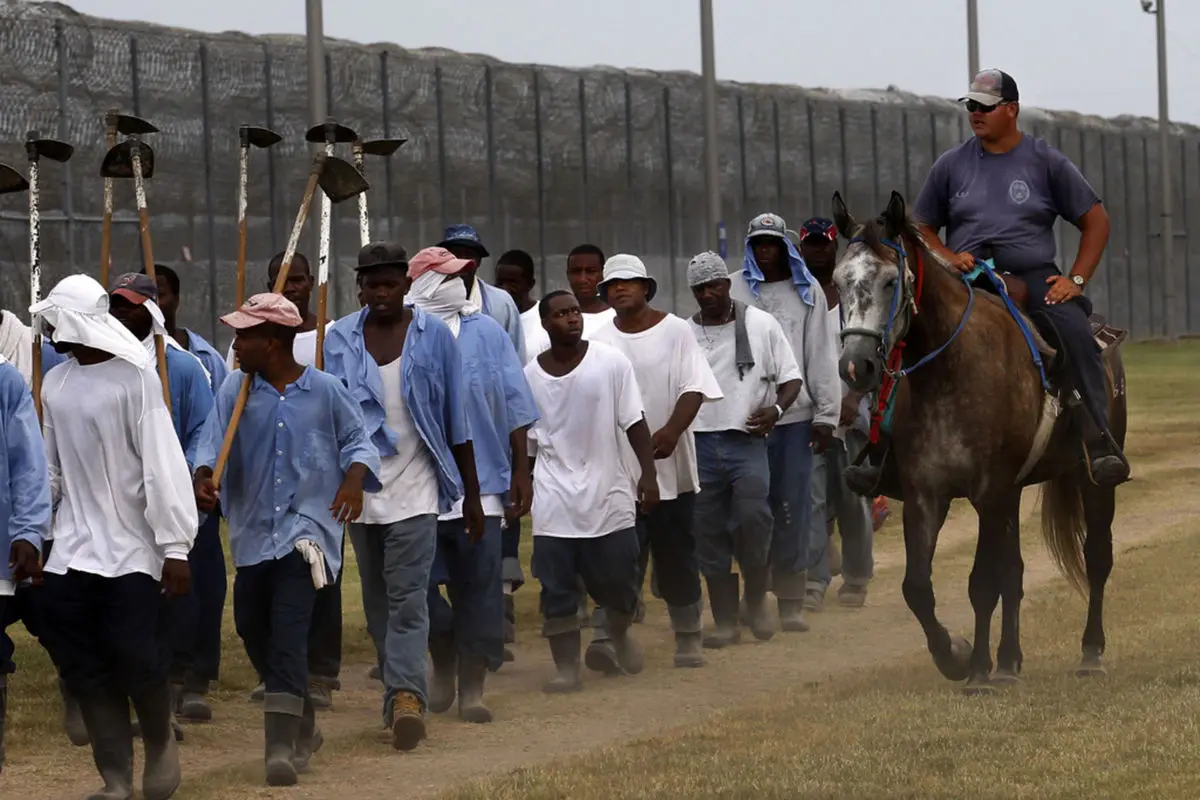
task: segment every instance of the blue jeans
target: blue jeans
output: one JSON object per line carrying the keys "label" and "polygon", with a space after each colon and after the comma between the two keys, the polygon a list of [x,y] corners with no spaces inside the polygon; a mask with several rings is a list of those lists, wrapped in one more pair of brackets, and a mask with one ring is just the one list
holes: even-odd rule
{"label": "blue jeans", "polygon": [[637,605],[638,558],[640,547],[636,528],[628,528],[597,537],[578,538],[535,536],[531,571],[541,584],[540,609],[543,616],[543,635],[549,637],[580,629],[579,607],[582,592],[586,591],[598,606],[625,614],[633,614]]}
{"label": "blue jeans", "polygon": [[866,443],[866,436],[860,431],[851,429],[846,432],[847,442],[835,440],[823,454],[815,456],[812,477],[812,505],[809,556],[808,588],[824,594],[831,581],[829,562],[829,542],[835,521],[841,536],[843,555],[843,579],[846,586],[865,586],[873,576],[873,525],[870,500],[851,491],[845,484],[843,477],[845,469]]}
{"label": "blue jeans", "polygon": [[308,698],[308,635],[316,594],[309,565],[298,551],[293,550],[286,556],[237,569],[234,584],[234,619],[237,632],[244,644],[249,659],[264,683],[267,694],[285,694],[303,698]]}
{"label": "blue jeans", "polygon": [[427,591],[436,547],[437,519],[435,514],[427,514],[384,525],[351,524],[348,530],[359,568],[368,633],[374,642],[384,684],[383,716],[385,725],[391,725],[393,699],[400,690],[414,694],[424,708],[427,702],[428,688],[426,657],[429,629]]}
{"label": "blue jeans", "polygon": [[696,553],[700,571],[705,577],[718,577],[730,574],[734,558],[743,569],[763,568],[767,566],[772,536],[773,518],[768,497],[770,477],[766,439],[733,430],[718,432],[697,432],[695,436],[701,490],[696,496],[694,507],[694,528],[696,540]]}
{"label": "blue jeans", "polygon": [[811,448],[812,421],[804,421],[774,427],[767,440],[768,458],[771,478],[769,495],[774,522],[769,561],[772,575],[772,590],[780,600],[803,600],[806,588],[805,573],[808,567],[811,494],[812,453]]}
{"label": "blue jeans", "polygon": [[227,573],[220,533],[220,515],[212,512],[200,527],[188,558],[191,575],[191,591],[188,595],[172,599],[170,605],[172,649],[172,680],[183,684],[186,691],[207,692],[209,682],[219,679],[222,619],[227,593]]}
{"label": "blue jeans", "polygon": [[[430,634],[452,633],[457,653],[461,656],[471,656],[483,659],[490,670],[497,671],[503,663],[503,634],[504,606],[501,573],[501,517],[485,517],[485,535],[477,542],[470,542],[462,519],[439,522],[437,528],[437,548],[428,588]],[[441,595],[439,585],[446,583],[449,601]]]}

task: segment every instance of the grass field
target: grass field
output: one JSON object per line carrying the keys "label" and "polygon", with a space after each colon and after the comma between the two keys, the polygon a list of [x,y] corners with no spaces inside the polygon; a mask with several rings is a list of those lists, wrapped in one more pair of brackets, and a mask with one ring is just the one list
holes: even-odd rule
{"label": "grass field", "polygon": [[[268,792],[261,785],[261,718],[244,697],[256,681],[227,614],[222,682],[215,695],[217,722],[188,729],[182,798],[338,797],[349,787],[361,798],[442,795],[449,798],[910,797],[1130,797],[1189,798],[1200,796],[1200,750],[1195,746],[1200,705],[1200,633],[1193,608],[1200,552],[1193,544],[1200,520],[1200,436],[1193,419],[1200,388],[1200,342],[1174,347],[1149,343],[1128,348],[1130,423],[1128,449],[1136,479],[1118,492],[1117,557],[1107,605],[1109,677],[1081,682],[1070,673],[1078,658],[1084,603],[1051,568],[1037,539],[1032,492],[1027,496],[1025,527],[1026,593],[1022,622],[1025,671],[1022,685],[990,698],[964,698],[936,674],[897,588],[904,562],[894,515],[877,540],[877,573],[867,608],[855,613],[833,608],[815,617],[812,633],[710,654],[708,667],[694,671],[671,670],[665,611],[657,600],[637,634],[649,646],[648,670],[636,679],[588,680],[587,691],[573,698],[547,698],[537,690],[550,671],[537,625],[535,586],[518,593],[521,636],[517,665],[507,665],[488,685],[497,722],[484,728],[435,718],[426,748],[401,757],[378,741],[378,688],[359,677],[373,656],[364,628],[357,575],[351,562],[345,578],[344,691],[335,697],[335,711],[322,717],[328,743],[298,790]],[[61,730],[53,671],[41,648],[14,625],[19,671],[10,681],[9,764],[0,780],[0,797],[74,797],[96,783],[88,751],[71,748]],[[951,630],[971,630],[965,583],[974,546],[972,513],[958,505],[953,511],[934,567],[940,612]]]}

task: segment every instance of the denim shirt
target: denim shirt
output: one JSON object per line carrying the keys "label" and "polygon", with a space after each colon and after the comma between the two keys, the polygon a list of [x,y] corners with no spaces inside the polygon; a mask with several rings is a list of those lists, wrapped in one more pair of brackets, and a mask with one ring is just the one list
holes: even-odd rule
{"label": "denim shirt", "polygon": [[203,429],[213,407],[213,394],[209,380],[197,358],[184,351],[167,346],[166,351],[167,371],[171,404],[171,414],[174,427],[190,469],[196,462],[197,452]]}
{"label": "denim shirt", "polygon": [[218,391],[229,373],[229,369],[223,357],[203,338],[193,331],[186,328],[182,330],[187,334],[188,342],[188,350],[199,359],[211,378],[212,390],[214,394]]}
{"label": "denim shirt", "polygon": [[[233,444],[221,489],[221,505],[229,524],[231,554],[236,567],[244,567],[288,556],[300,538],[309,538],[321,547],[334,579],[341,569],[343,526],[335,521],[330,508],[347,471],[355,462],[367,466],[364,491],[378,492],[379,455],[367,436],[357,404],[338,380],[310,366],[282,393],[256,375]],[[214,467],[245,373],[234,369],[223,384],[204,429],[197,466]]]}
{"label": "denim shirt", "polygon": [[471,428],[474,454],[481,494],[497,495],[509,491],[511,479],[511,451],[509,437],[513,430],[531,425],[540,415],[520,362],[504,329],[492,318],[483,314],[474,314],[463,318],[457,342],[461,357],[468,416]]}
{"label": "denim shirt", "polygon": [[10,363],[0,361],[0,447],[3,451],[0,455],[0,542],[0,581],[10,581],[12,576],[8,557],[12,543],[19,540],[28,541],[40,551],[51,521],[51,495],[45,449],[31,394],[20,372]]}
{"label": "denim shirt", "polygon": [[476,277],[480,286],[483,312],[497,321],[505,330],[522,364],[526,362],[526,347],[520,313],[512,297],[505,291],[492,286]]}
{"label": "denim shirt", "polygon": [[[438,477],[440,513],[448,513],[465,492],[450,448],[472,439],[463,384],[460,351],[453,335],[444,323],[419,308],[410,306],[414,316],[406,335],[401,356],[401,386],[404,401],[422,440],[435,461]],[[337,321],[327,330],[324,349],[326,371],[342,380],[360,411],[370,440],[384,457],[397,454],[397,434],[387,427],[382,378],[377,363],[366,349],[363,330],[369,309],[364,308]]]}

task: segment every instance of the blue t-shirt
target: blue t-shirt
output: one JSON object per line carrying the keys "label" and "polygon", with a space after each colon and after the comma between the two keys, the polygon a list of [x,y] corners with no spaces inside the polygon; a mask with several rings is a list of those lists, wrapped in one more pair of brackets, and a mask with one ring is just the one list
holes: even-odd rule
{"label": "blue t-shirt", "polygon": [[936,229],[946,228],[946,245],[950,250],[984,256],[985,245],[990,245],[997,269],[1018,273],[1055,265],[1056,247],[1053,226],[1058,216],[1074,223],[1101,200],[1076,166],[1062,153],[1043,140],[1026,134],[1015,148],[1004,154],[987,153],[975,137],[943,153],[933,165],[913,209],[913,218]]}

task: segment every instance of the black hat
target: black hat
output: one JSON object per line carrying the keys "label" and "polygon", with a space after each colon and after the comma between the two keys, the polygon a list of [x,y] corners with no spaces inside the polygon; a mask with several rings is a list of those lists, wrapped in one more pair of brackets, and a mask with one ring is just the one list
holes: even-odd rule
{"label": "black hat", "polygon": [[958,103],[973,100],[983,105],[992,106],[1005,102],[1019,102],[1019,94],[1016,82],[1009,74],[997,69],[986,69],[976,74],[966,95],[959,98]]}
{"label": "black hat", "polygon": [[408,260],[406,250],[399,243],[390,241],[382,241],[380,242],[371,242],[360,249],[355,269],[359,271],[388,266],[401,268],[406,271],[408,267]]}

